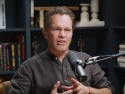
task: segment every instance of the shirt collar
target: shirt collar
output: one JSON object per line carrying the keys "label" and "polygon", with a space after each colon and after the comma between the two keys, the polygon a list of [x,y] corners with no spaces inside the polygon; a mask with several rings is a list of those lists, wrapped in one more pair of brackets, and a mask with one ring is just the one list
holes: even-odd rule
{"label": "shirt collar", "polygon": [[[54,60],[58,60],[58,57],[51,53],[47,50],[46,53],[50,59],[56,61]],[[63,61],[65,61],[66,57],[67,59],[67,54],[68,54],[67,52],[66,56],[65,56]]]}
{"label": "shirt collar", "polygon": [[46,52],[50,59],[55,60],[57,60],[58,59],[56,55],[55,57],[55,55],[51,53],[47,50]]}

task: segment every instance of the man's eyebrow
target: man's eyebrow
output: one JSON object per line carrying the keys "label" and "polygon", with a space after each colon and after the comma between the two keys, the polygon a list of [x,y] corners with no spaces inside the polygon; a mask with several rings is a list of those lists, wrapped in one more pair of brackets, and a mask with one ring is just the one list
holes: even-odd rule
{"label": "man's eyebrow", "polygon": [[[59,26],[51,26],[51,28],[62,28]],[[72,28],[68,27],[64,27],[64,29],[68,29],[72,30]]]}
{"label": "man's eyebrow", "polygon": [[72,28],[67,27],[64,29],[68,29],[72,30]]}

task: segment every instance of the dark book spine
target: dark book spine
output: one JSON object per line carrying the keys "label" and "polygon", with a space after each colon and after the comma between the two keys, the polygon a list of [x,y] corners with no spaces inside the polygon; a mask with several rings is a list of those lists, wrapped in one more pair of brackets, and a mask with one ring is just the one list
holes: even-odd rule
{"label": "dark book spine", "polygon": [[17,67],[19,67],[20,66],[22,61],[21,60],[21,43],[16,43],[16,52],[17,60],[16,58],[17,62]]}
{"label": "dark book spine", "polygon": [[[18,64],[17,67],[20,66],[20,65],[25,60],[25,45],[24,45],[24,35],[23,34],[16,34],[14,35],[14,39],[16,43],[20,43],[21,44],[21,50],[20,51],[22,52],[20,54],[21,54],[21,63],[20,63],[20,59],[18,58],[19,63],[17,63]],[[16,56],[18,56],[18,54],[16,53],[17,55]],[[19,49],[16,47],[16,49]],[[17,51],[18,51],[18,50]]]}
{"label": "dark book spine", "polygon": [[10,43],[10,54],[11,66],[11,70],[16,70],[16,62],[15,49],[15,43]]}
{"label": "dark book spine", "polygon": [[3,54],[2,50],[3,52],[2,48],[2,44],[0,44],[0,71],[4,71],[3,65],[4,67],[3,63],[3,59],[2,52]]}
{"label": "dark book spine", "polygon": [[3,49],[3,59],[4,71],[7,71],[7,66],[6,62],[7,58],[6,51],[6,43],[2,43]]}
{"label": "dark book spine", "polygon": [[9,43],[6,43],[6,51],[7,59],[6,57],[7,61],[6,59],[7,63],[7,71],[10,71],[10,49],[9,45],[10,47]]}
{"label": "dark book spine", "polygon": [[25,46],[23,42],[21,48],[21,53],[22,53],[21,55],[22,63],[25,59]]}

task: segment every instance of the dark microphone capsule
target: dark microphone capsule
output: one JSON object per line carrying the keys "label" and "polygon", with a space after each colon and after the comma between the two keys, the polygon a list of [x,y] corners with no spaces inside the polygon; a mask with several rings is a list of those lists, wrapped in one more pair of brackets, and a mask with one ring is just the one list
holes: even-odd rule
{"label": "dark microphone capsule", "polygon": [[83,64],[83,61],[78,59],[77,55],[73,52],[69,52],[68,55],[68,59],[72,69],[74,72],[79,81],[82,82],[86,81],[87,77],[85,74],[84,70],[82,64],[83,66],[82,62]]}

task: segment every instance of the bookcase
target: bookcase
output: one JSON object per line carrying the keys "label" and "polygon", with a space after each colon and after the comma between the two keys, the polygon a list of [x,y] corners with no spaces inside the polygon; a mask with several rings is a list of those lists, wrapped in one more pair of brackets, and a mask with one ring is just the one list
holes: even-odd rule
{"label": "bookcase", "polygon": [[[105,21],[105,26],[103,27],[76,27],[74,30],[73,38],[70,47],[71,50],[78,50],[77,45],[77,43],[79,35],[82,35],[83,39],[84,39],[85,45],[83,48],[83,51],[91,55],[92,56],[102,55],[106,55],[117,54],[119,49],[119,44],[121,44],[125,39],[125,12],[121,10],[124,10],[125,6],[124,7],[125,1],[123,0],[99,0],[99,9],[98,18],[103,21]],[[37,37],[39,45],[38,52],[39,53],[47,49],[47,43],[43,36],[41,32],[43,28],[30,28],[30,3],[29,5],[30,0],[5,0],[6,18],[6,29],[0,29],[0,42],[5,42],[12,41],[12,37],[15,33],[20,34],[24,34],[25,44],[25,53],[26,59],[30,58],[32,55],[32,48],[31,50],[33,36],[35,35]],[[112,60],[110,60],[99,62],[99,64],[106,74],[105,74],[108,79],[113,85],[115,89],[115,94],[123,94],[123,89],[125,72],[125,68],[118,67],[116,59]],[[79,4],[82,3],[90,3],[90,0],[39,0],[34,0],[34,5],[37,6],[77,6],[79,7],[79,11],[74,11],[74,12],[76,16],[76,21],[79,21],[80,19],[81,8]],[[6,80],[10,80],[12,77],[15,71],[10,71],[6,72],[0,72],[0,77],[2,77]]]}

